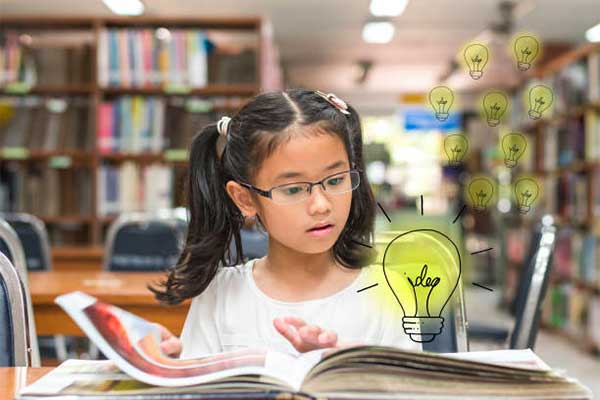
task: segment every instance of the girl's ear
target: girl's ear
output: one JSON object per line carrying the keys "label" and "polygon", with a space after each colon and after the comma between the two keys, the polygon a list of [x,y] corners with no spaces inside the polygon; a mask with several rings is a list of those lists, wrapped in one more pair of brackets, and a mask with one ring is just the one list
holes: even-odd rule
{"label": "girl's ear", "polygon": [[258,209],[257,205],[255,201],[251,195],[250,190],[242,186],[238,183],[232,180],[229,180],[226,185],[226,190],[229,196],[236,205],[241,212],[245,217],[252,217],[256,215]]}

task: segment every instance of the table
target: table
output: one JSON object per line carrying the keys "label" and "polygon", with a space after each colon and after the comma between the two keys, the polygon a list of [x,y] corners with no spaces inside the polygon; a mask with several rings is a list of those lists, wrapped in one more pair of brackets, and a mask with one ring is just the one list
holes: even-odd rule
{"label": "table", "polygon": [[12,368],[8,367],[0,367],[0,399],[7,400],[13,399],[16,392],[17,392],[22,388],[32,383],[53,369],[50,367],[38,368],[16,367]]}
{"label": "table", "polygon": [[71,319],[54,301],[57,296],[73,291],[79,290],[106,302],[117,306],[150,321],[159,323],[163,325],[176,335],[180,335],[189,305],[189,300],[179,305],[170,307],[161,305],[147,288],[146,284],[155,283],[165,278],[165,274],[156,272],[117,272],[95,271],[76,271],[67,270],[57,271],[30,272],[28,276],[37,332],[38,335],[66,335],[83,336],[82,332]]}

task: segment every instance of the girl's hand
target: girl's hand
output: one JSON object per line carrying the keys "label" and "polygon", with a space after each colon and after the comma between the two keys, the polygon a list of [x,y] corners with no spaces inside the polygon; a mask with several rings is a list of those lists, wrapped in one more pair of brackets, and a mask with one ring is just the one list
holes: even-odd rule
{"label": "girl's hand", "polygon": [[335,347],[339,344],[336,332],[325,330],[315,325],[310,325],[300,318],[289,316],[280,318],[275,318],[273,322],[275,329],[291,343],[298,352],[305,352],[317,349]]}
{"label": "girl's hand", "polygon": [[161,340],[160,347],[163,353],[169,356],[174,358],[178,358],[182,350],[182,346],[181,341],[178,337],[174,336],[168,329],[158,323],[161,333]]}

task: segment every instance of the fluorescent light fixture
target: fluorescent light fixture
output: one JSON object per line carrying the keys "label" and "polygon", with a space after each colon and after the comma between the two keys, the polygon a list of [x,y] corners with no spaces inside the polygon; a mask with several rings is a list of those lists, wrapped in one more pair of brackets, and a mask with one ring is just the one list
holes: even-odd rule
{"label": "fluorescent light fixture", "polygon": [[600,23],[587,30],[585,35],[587,40],[590,42],[600,42]]}
{"label": "fluorescent light fixture", "polygon": [[362,32],[362,37],[365,42],[370,43],[387,43],[391,41],[394,35],[395,28],[392,23],[383,21],[385,22],[367,22],[364,26]]}
{"label": "fluorescent light fixture", "polygon": [[104,4],[114,13],[120,15],[136,16],[142,14],[144,10],[144,6],[141,0],[103,0]]}
{"label": "fluorescent light fixture", "polygon": [[405,9],[408,3],[408,0],[371,0],[370,7],[370,11],[372,15],[380,17],[386,16],[393,17],[401,15]]}

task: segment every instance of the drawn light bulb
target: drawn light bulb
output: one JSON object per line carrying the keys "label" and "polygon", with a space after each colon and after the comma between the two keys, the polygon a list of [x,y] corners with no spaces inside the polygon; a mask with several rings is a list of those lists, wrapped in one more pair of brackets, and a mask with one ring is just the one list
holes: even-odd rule
{"label": "drawn light bulb", "polygon": [[458,248],[450,238],[441,232],[431,229],[417,229],[399,234],[389,242],[385,249],[382,262],[385,279],[404,315],[402,320],[404,332],[410,336],[411,340],[422,343],[433,341],[437,335],[441,333],[444,325],[443,310],[450,300],[458,285],[461,274],[461,260]]}
{"label": "drawn light bulb", "polygon": [[454,95],[451,89],[445,86],[437,86],[430,91],[429,96],[429,101],[435,112],[435,117],[440,121],[445,121],[448,117],[450,109],[454,101]]}
{"label": "drawn light bulb", "polygon": [[444,149],[447,156],[448,156],[449,164],[454,166],[460,165],[464,158],[469,147],[468,140],[466,136],[461,134],[452,134],[447,136],[444,140]]}
{"label": "drawn light bulb", "polygon": [[486,115],[486,119],[489,126],[493,127],[497,126],[505,113],[508,107],[508,98],[504,93],[495,91],[493,92],[489,92],[484,96],[483,101],[483,107]]}
{"label": "drawn light bulb", "polygon": [[541,118],[543,112],[545,112],[551,105],[553,101],[553,94],[552,90],[548,87],[543,85],[536,85],[530,89],[529,94],[529,110],[528,115],[533,119],[537,119]]}
{"label": "drawn light bulb", "polygon": [[535,202],[539,195],[539,187],[537,183],[534,179],[528,178],[521,178],[515,182],[515,189],[514,189],[518,207],[519,212],[522,214],[526,214],[530,209],[533,202]]}
{"label": "drawn light bulb", "polygon": [[507,167],[512,168],[516,166],[517,162],[521,157],[524,153],[527,146],[527,142],[525,137],[521,134],[517,133],[511,133],[505,135],[502,139],[502,149],[505,155],[504,162]]}
{"label": "drawn light bulb", "polygon": [[475,43],[470,45],[465,48],[464,53],[464,58],[467,65],[469,69],[469,73],[472,78],[476,80],[480,79],[483,74],[483,70],[487,63],[489,58],[489,53],[487,47],[483,45]]}
{"label": "drawn light bulb", "polygon": [[517,66],[519,70],[523,71],[527,71],[531,66],[531,64],[535,59],[539,53],[540,44],[536,38],[532,36],[528,35],[523,35],[518,37],[515,41],[514,46],[514,54],[516,58],[517,62]]}
{"label": "drawn light bulb", "polygon": [[483,177],[473,179],[468,186],[468,192],[471,202],[471,204],[476,211],[484,211],[488,206],[493,196],[494,190],[494,186],[491,180]]}

